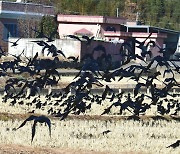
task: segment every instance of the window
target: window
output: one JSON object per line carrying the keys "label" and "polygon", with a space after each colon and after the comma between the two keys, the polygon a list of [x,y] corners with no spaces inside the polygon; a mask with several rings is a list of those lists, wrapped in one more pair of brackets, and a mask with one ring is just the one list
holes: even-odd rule
{"label": "window", "polygon": [[7,39],[10,37],[17,37],[17,24],[4,24],[3,38],[4,39],[6,40]]}
{"label": "window", "polygon": [[105,31],[111,31],[116,32],[116,28],[111,26],[107,26],[109,27],[106,27]]}

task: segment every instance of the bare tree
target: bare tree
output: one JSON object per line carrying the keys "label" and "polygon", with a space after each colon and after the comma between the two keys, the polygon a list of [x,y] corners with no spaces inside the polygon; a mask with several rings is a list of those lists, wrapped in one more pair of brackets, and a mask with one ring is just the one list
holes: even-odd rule
{"label": "bare tree", "polygon": [[35,32],[31,29],[37,29],[39,24],[40,24],[40,18],[39,20],[31,18],[26,19],[22,18],[20,19],[18,19],[18,28],[19,36],[25,38],[35,38],[36,36]]}

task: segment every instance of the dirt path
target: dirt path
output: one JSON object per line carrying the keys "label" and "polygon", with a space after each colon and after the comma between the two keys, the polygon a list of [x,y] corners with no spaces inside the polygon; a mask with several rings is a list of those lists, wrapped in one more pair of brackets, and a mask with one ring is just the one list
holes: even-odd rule
{"label": "dirt path", "polygon": [[4,144],[2,145],[1,143],[0,148],[0,154],[106,154],[106,153],[91,151],[86,151],[75,149],[77,150],[73,149],[57,148],[44,148],[34,147],[26,146],[11,144],[6,145]]}

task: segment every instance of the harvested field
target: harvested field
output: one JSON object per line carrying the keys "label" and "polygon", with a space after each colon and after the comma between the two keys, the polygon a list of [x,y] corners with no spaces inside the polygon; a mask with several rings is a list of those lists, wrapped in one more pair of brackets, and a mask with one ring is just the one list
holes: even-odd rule
{"label": "harvested field", "polygon": [[[177,141],[180,137],[180,133],[179,129],[180,125],[180,117],[173,117],[165,116],[163,117],[150,115],[158,115],[153,108],[147,115],[142,116],[140,120],[135,117],[128,117],[128,113],[123,113],[123,116],[115,115],[116,108],[113,108],[109,116],[98,116],[112,103],[104,100],[103,105],[93,104],[91,110],[86,112],[87,116],[83,115],[77,116],[70,116],[62,122],[58,118],[50,117],[52,121],[52,138],[49,137],[48,129],[45,125],[38,124],[35,137],[33,142],[31,145],[31,132],[32,122],[28,122],[25,126],[18,130],[15,130],[30,114],[42,114],[46,115],[51,106],[49,105],[40,109],[36,109],[34,113],[27,113],[34,110],[36,106],[21,105],[17,103],[14,105],[8,106],[12,100],[10,99],[5,103],[0,96],[0,111],[4,112],[0,114],[0,153],[20,153],[86,153],[108,153],[106,154],[113,153],[139,153],[148,153],[179,154],[180,152],[180,148],[165,148],[169,145]],[[112,88],[120,88],[134,85],[127,79],[122,81],[124,84],[117,85],[116,81],[109,84]],[[60,83],[58,88],[62,88],[72,81],[73,77],[61,77],[62,84]],[[34,98],[32,97],[28,100],[19,99],[18,102],[23,101],[24,104],[32,102]],[[42,102],[46,102],[45,95],[41,95],[40,99]],[[52,106],[54,106],[55,100],[51,99]],[[128,81],[129,85],[126,84]]]}
{"label": "harvested field", "polygon": [[[46,151],[46,153],[56,153],[56,150],[66,149],[68,153],[76,153],[77,149],[83,152],[88,153],[93,151],[93,153],[97,152],[98,153],[143,153],[160,153],[167,154],[171,153],[178,154],[180,153],[180,149],[178,148],[174,149],[166,147],[174,142],[179,139],[180,135],[179,126],[180,128],[180,118],[158,117],[147,117],[143,116],[140,120],[130,119],[126,117],[94,116],[70,116],[65,121],[61,121],[57,118],[50,117],[52,121],[52,138],[49,137],[48,128],[44,125],[38,124],[36,131],[36,135],[31,146],[31,132],[32,122],[28,122],[25,126],[18,130],[13,129],[18,127],[28,115],[24,115],[20,114],[16,115],[6,114],[1,114],[1,118],[0,125],[0,140],[1,148],[0,152],[4,150],[8,151],[8,147],[12,145],[12,149],[16,149],[16,145],[18,149],[23,149],[22,153],[30,152],[30,153],[34,150]],[[5,146],[3,149],[3,144]],[[25,149],[27,146],[27,151]],[[73,151],[68,151],[71,149]]]}

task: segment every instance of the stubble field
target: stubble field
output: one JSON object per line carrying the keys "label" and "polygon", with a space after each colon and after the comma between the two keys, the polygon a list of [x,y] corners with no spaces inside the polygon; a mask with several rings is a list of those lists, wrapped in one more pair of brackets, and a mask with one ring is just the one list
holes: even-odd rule
{"label": "stubble field", "polygon": [[138,120],[117,117],[105,116],[102,117],[98,116],[69,116],[66,120],[62,121],[56,118],[51,117],[52,123],[52,134],[51,138],[50,138],[47,126],[39,124],[36,130],[36,134],[34,140],[31,145],[31,132],[32,122],[28,122],[25,126],[17,130],[15,130],[23,121],[23,119],[29,115],[18,115],[8,115],[4,114],[4,119],[2,118],[0,122],[0,141],[1,145],[15,145],[13,144],[34,148],[53,148],[48,153],[53,153],[53,149],[66,149],[79,150],[83,152],[102,153],[161,153],[165,154],[172,153],[176,154],[180,153],[180,149],[178,148],[174,149],[166,147],[174,142],[179,139],[180,134],[179,129],[180,125],[178,117],[176,120],[169,117],[161,118],[155,120],[153,117],[147,117],[143,116],[142,119]]}
{"label": "stubble field", "polygon": [[[104,107],[97,105],[92,106],[92,110],[87,112],[88,115],[74,116],[69,117],[63,121],[61,121],[57,118],[49,117],[52,121],[52,134],[51,139],[49,136],[48,127],[44,125],[38,124],[35,137],[33,142],[31,145],[31,134],[32,122],[29,122],[23,127],[18,130],[14,130],[31,114],[26,114],[34,108],[18,105],[10,106],[0,98],[0,111],[2,112],[0,117],[0,153],[14,153],[13,150],[17,153],[109,153],[148,153],[153,154],[157,153],[168,154],[180,154],[180,147],[174,149],[165,147],[175,142],[180,138],[179,124],[180,118],[178,117],[174,118],[167,116],[163,118],[157,116],[153,117],[149,116],[142,116],[140,120],[130,119],[125,114],[121,117],[116,115],[106,116],[98,116],[103,112],[104,108],[108,106],[110,102],[106,103]],[[68,82],[73,81],[71,77],[61,79],[65,82],[60,86],[68,84]],[[44,110],[36,110],[35,114],[47,114],[46,109]],[[44,97],[43,95],[41,99],[43,101]]]}

